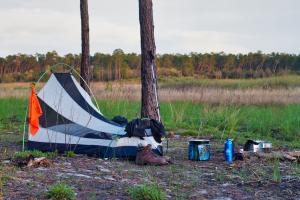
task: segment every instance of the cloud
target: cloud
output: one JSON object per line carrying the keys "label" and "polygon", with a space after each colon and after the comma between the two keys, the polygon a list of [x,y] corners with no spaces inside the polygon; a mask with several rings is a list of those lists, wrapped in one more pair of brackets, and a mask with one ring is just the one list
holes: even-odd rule
{"label": "cloud", "polygon": [[[236,53],[245,53],[249,51],[242,43],[243,40],[247,40],[250,36],[237,34],[229,32],[207,31],[176,31],[170,31],[160,35],[161,36],[158,41],[158,48],[160,52],[170,52],[174,53],[178,52],[183,52],[187,53],[192,52],[218,52],[222,51]],[[237,40],[241,41],[237,44],[232,42]]]}
{"label": "cloud", "polygon": [[[300,28],[297,24],[300,18],[298,10],[300,6],[300,1],[294,0],[254,0],[250,1],[230,0],[212,0],[208,1],[200,0],[153,0],[154,8],[155,33],[157,53],[188,53],[192,51],[201,52],[217,52],[221,51],[235,53],[261,50],[265,52],[277,51],[281,52],[300,53]],[[55,49],[59,54],[76,53],[81,52],[79,0],[54,0],[50,1],[30,0],[12,0],[8,1],[0,0],[1,5],[0,12],[1,21],[0,40],[0,56],[5,56],[9,54],[22,53],[33,54],[37,52],[44,53]],[[138,11],[138,1],[128,0],[89,0],[90,30],[91,53],[98,52],[110,53],[117,48],[121,48],[127,52],[140,52],[140,45]]]}

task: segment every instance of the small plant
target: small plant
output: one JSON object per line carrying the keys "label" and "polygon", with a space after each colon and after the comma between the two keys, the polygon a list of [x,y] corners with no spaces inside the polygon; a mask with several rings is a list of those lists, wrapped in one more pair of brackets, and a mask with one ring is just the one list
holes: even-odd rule
{"label": "small plant", "polygon": [[47,155],[44,157],[50,158],[54,158],[58,156],[58,151],[56,150],[52,152],[48,152],[44,154]]}
{"label": "small plant", "polygon": [[277,159],[274,160],[273,176],[273,181],[278,182],[276,183],[280,183],[281,181],[281,179],[279,167],[279,160]]}
{"label": "small plant", "polygon": [[164,200],[166,199],[166,195],[157,184],[151,183],[153,184],[144,184],[136,186],[129,188],[129,193],[132,199],[137,200]]}
{"label": "small plant", "polygon": [[73,189],[69,186],[63,183],[59,182],[51,186],[50,187],[48,191],[48,197],[57,200],[71,200],[75,199],[76,195]]}
{"label": "small plant", "polygon": [[65,154],[65,156],[71,158],[76,156],[77,155],[73,152],[75,151],[66,151]]}
{"label": "small plant", "polygon": [[223,139],[223,135],[226,128],[227,133],[227,137],[232,138],[235,140],[237,140],[238,135],[237,134],[236,129],[238,125],[239,121],[239,117],[238,116],[240,112],[240,110],[239,109],[230,113],[230,114],[226,112],[225,114],[224,129],[223,133],[221,137],[222,141]]}
{"label": "small plant", "polygon": [[15,152],[14,156],[12,157],[15,159],[25,159],[30,157],[28,156],[32,156],[36,158],[42,157],[53,158],[57,156],[58,156],[58,152],[57,151],[51,152],[44,152],[37,150],[32,150],[34,151],[28,150],[24,151],[19,151]]}

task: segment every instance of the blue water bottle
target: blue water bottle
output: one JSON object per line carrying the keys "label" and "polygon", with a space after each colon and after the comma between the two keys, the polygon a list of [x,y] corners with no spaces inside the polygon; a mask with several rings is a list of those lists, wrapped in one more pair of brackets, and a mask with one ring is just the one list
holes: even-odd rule
{"label": "blue water bottle", "polygon": [[227,138],[225,142],[224,155],[225,153],[225,160],[230,163],[233,161],[233,141],[231,139]]}

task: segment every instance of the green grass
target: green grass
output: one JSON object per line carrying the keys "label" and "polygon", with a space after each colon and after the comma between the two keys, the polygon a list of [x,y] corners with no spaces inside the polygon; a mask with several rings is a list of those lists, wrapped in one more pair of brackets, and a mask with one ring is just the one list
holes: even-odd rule
{"label": "green grass", "polygon": [[64,154],[65,156],[71,158],[76,156],[77,155],[73,152],[75,151],[65,151]]}
{"label": "green grass", "polygon": [[[300,105],[293,104],[291,105],[241,105],[237,106],[233,105],[210,105],[187,102],[173,102],[171,103],[161,103],[161,113],[163,122],[168,130],[174,130],[181,134],[196,135],[211,135],[216,138],[221,138],[223,139],[228,136],[231,137],[236,138],[239,143],[244,143],[247,138],[270,140],[276,146],[300,147],[300,141],[296,138],[300,138]],[[122,115],[132,119],[139,116],[140,106],[140,102],[114,101],[98,101],[99,105],[103,113],[110,118],[117,115]]]}
{"label": "green grass", "polygon": [[128,191],[130,195],[133,200],[162,200],[166,199],[166,195],[163,191],[158,185],[159,184],[155,184],[151,183],[153,184],[144,184],[130,187],[128,190]]}
{"label": "green grass", "polygon": [[281,182],[281,178],[279,166],[279,160],[277,159],[274,160],[273,175],[273,181],[279,183]]}
{"label": "green grass", "polygon": [[286,76],[281,76],[265,78],[249,79],[198,79],[194,77],[163,77],[159,79],[159,85],[162,87],[172,87],[179,88],[183,87],[188,88],[194,86],[208,87],[225,88],[233,89],[256,88],[291,88],[300,86],[300,76],[296,75],[284,75]]}
{"label": "green grass", "polygon": [[[244,143],[246,139],[250,138],[255,139],[262,139],[271,141],[275,146],[292,147],[300,148],[300,142],[298,138],[300,138],[300,104],[282,105],[212,105],[188,102],[176,102],[168,103],[162,102],[160,105],[162,118],[163,122],[168,130],[178,131],[179,134],[200,135],[211,135],[215,138],[224,138],[228,136],[236,138],[239,143]],[[28,100],[13,99],[0,99],[0,129],[3,133],[7,130],[16,130],[19,134],[15,133],[9,134],[13,137],[20,137],[23,131],[23,123]],[[140,116],[140,102],[134,101],[110,101],[100,100],[98,103],[102,113],[109,118],[119,115],[125,116],[130,120]],[[3,122],[8,123],[12,125],[4,125]],[[0,139],[4,138],[0,132]],[[15,120],[9,121],[12,119],[19,119]]]}
{"label": "green grass", "polygon": [[15,152],[14,156],[12,157],[15,159],[25,159],[29,157],[30,155],[36,158],[42,157],[53,158],[57,156],[58,154],[58,152],[57,151],[51,152],[42,152],[38,150],[32,150],[34,151],[27,150],[25,151],[19,151]]}
{"label": "green grass", "polygon": [[69,186],[63,183],[57,183],[49,187],[48,193],[48,197],[52,199],[59,200],[71,200],[76,198],[76,195],[73,189]]}
{"label": "green grass", "polygon": [[25,114],[27,107],[28,103],[28,99],[22,99],[9,98],[5,99],[0,99],[0,130],[4,130],[17,131],[19,132],[22,131],[22,125],[25,119]]}

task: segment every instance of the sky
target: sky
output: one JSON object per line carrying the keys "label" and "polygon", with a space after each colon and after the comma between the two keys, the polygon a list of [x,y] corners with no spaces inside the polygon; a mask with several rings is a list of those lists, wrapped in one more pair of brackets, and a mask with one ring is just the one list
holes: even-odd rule
{"label": "sky", "polygon": [[[204,53],[209,52],[242,53],[255,52],[259,50],[266,53],[275,52],[280,52],[300,54],[300,0],[153,0],[153,6],[155,30],[155,36],[157,53],[186,53],[195,52]],[[12,54],[23,53],[27,54],[44,53],[54,50],[61,55],[81,52],[80,13],[80,0],[0,0],[0,56],[6,56]],[[89,0],[90,38],[91,55],[97,52],[112,53],[114,49],[121,48],[125,52],[131,52],[140,53],[140,44],[138,10],[138,0]]]}

